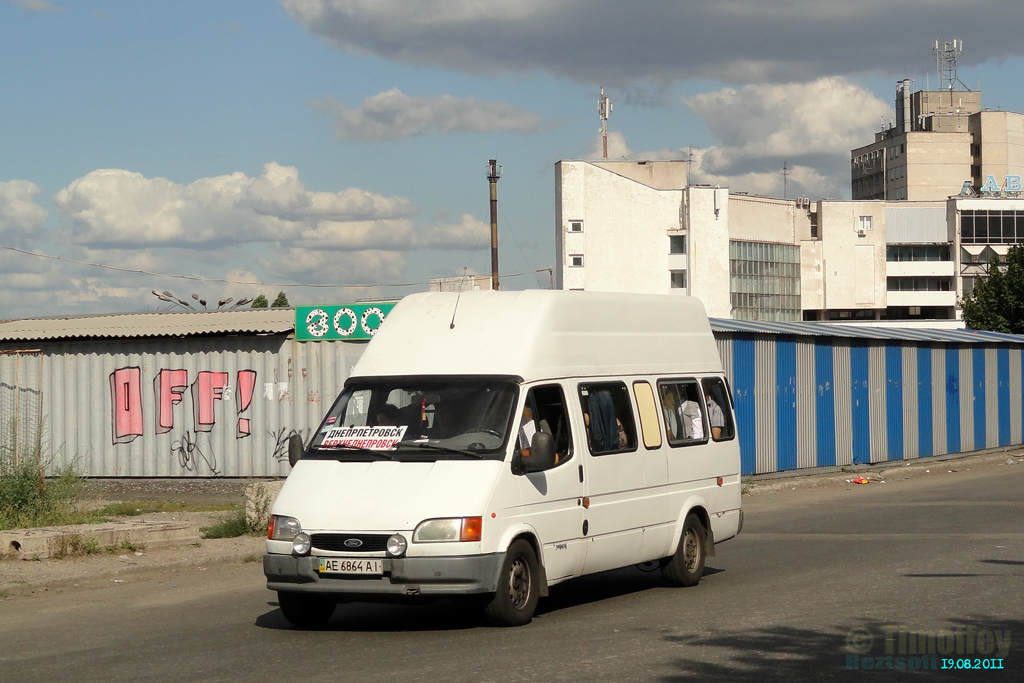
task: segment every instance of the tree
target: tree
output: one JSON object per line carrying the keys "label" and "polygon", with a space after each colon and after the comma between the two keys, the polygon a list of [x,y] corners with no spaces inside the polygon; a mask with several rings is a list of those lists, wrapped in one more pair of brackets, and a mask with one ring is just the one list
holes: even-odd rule
{"label": "tree", "polygon": [[280,291],[277,296],[275,300],[269,306],[275,308],[284,307],[290,307],[290,304],[284,292]]}
{"label": "tree", "polygon": [[1015,334],[1024,334],[1024,246],[1016,245],[1011,248],[1006,257],[1005,268],[1001,266],[997,257],[990,260],[988,279],[976,278],[973,294],[962,297],[958,302],[963,311],[963,318],[968,328],[973,329]]}
{"label": "tree", "polygon": [[259,294],[253,301],[250,308],[268,308],[268,301],[264,294]]}

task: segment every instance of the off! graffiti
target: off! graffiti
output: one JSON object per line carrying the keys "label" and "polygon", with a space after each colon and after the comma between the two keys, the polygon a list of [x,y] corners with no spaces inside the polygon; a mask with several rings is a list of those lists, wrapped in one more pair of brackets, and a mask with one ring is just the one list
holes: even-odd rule
{"label": "off! graffiti", "polygon": [[[255,370],[241,370],[237,372],[235,390],[231,391],[229,372],[200,371],[193,382],[189,385],[189,372],[183,369],[160,369],[153,381],[155,421],[155,434],[166,434],[175,427],[175,406],[181,403],[186,391],[190,391],[192,407],[192,429],[197,433],[211,431],[216,423],[216,404],[234,395],[234,407],[237,417],[235,438],[245,438],[251,434],[250,419],[243,416],[251,406],[257,375]],[[111,397],[112,431],[114,445],[129,443],[143,434],[144,426],[142,392],[142,370],[138,367],[124,367],[113,371],[109,377]]]}

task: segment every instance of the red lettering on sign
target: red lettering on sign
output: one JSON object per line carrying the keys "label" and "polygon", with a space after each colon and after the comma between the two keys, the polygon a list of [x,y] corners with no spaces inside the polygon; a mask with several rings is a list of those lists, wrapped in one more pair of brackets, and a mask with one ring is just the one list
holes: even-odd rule
{"label": "red lettering on sign", "polygon": [[215,422],[215,401],[222,400],[224,389],[228,386],[229,374],[224,372],[201,371],[192,386],[192,394],[194,418],[194,428],[196,432],[210,432]]}

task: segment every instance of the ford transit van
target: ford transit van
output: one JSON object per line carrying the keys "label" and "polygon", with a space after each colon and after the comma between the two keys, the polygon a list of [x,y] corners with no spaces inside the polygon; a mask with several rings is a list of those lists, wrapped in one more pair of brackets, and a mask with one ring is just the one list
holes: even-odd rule
{"label": "ford transit van", "polygon": [[716,544],[736,536],[741,529],[740,458],[731,399],[716,344],[701,301],[683,296],[531,290],[518,292],[423,293],[403,298],[380,326],[309,445],[293,443],[293,469],[273,506],[263,565],[268,588],[277,592],[284,617],[299,627],[324,624],[343,601],[479,595],[489,622],[500,625],[525,625],[550,587],[578,576],[655,561],[671,585],[695,586]]}

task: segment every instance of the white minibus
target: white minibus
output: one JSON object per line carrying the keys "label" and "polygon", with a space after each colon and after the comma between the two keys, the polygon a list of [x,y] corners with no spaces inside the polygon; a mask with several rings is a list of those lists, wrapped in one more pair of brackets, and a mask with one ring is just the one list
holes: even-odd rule
{"label": "white minibus", "polygon": [[530,290],[517,292],[422,293],[402,298],[379,328],[308,446],[297,435],[290,445],[293,468],[273,506],[263,566],[268,588],[277,591],[282,614],[295,625],[312,628],[328,622],[338,602],[479,595],[491,624],[525,625],[551,586],[582,575],[657,561],[667,582],[687,587],[698,583],[715,544],[737,536],[742,526],[739,449],[731,398],[714,337],[701,301],[685,296]]}

